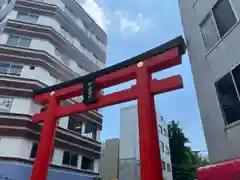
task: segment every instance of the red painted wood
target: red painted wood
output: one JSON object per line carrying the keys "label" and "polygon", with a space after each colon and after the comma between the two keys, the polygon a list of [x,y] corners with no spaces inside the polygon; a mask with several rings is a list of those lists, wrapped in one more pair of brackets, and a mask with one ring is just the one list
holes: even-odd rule
{"label": "red painted wood", "polygon": [[183,88],[183,86],[182,79],[180,75],[176,75],[176,76],[169,77],[161,80],[152,80],[151,83],[151,91],[153,95],[160,94],[167,92],[173,91],[176,90]]}
{"label": "red painted wood", "polygon": [[153,57],[149,60],[144,63],[144,67],[145,65],[147,69],[148,68],[151,73],[157,72],[175,66],[179,64],[181,64],[181,58],[182,57],[178,56],[178,49],[176,48],[177,49],[172,49],[164,53],[157,56]]}
{"label": "red painted wood", "polygon": [[161,80],[152,80],[151,76],[153,72],[156,72],[177,65],[181,63],[181,58],[178,52],[178,48],[174,48],[162,54],[145,61],[142,67],[137,67],[137,65],[133,65],[129,67],[98,78],[96,80],[98,90],[113,86],[130,80],[137,79],[137,84],[126,90],[109,94],[108,95],[98,96],[98,100],[96,103],[87,105],[83,103],[79,103],[60,107],[59,104],[60,101],[82,95],[82,85],[78,84],[55,91],[54,96],[50,96],[50,93],[39,95],[35,97],[35,102],[42,104],[48,104],[48,109],[44,112],[35,114],[33,117],[33,122],[39,122],[40,120],[44,120],[44,124],[41,135],[39,147],[32,174],[31,180],[47,180],[47,173],[49,165],[49,160],[52,150],[56,127],[56,119],[66,116],[69,116],[73,114],[100,108],[124,102],[137,99],[138,101],[139,124],[140,146],[141,176],[141,180],[163,180],[162,174],[160,154],[157,129],[156,115],[154,101],[154,95],[157,94],[172,91],[183,87],[182,81],[180,76],[175,76]]}
{"label": "red painted wood", "polygon": [[43,105],[48,104],[48,100],[49,101],[51,97],[50,94],[43,94],[39,96],[35,96],[34,99],[35,103]]}
{"label": "red painted wood", "polygon": [[[56,115],[57,119],[58,118],[71,115],[76,113],[80,113],[91,110],[96,109],[102,108],[108,106],[120,103],[137,99],[137,90],[134,90],[135,86],[134,86],[129,89],[102,96],[97,103],[91,104],[87,106],[86,104],[82,103],[78,103],[61,107],[58,107]],[[153,95],[167,92],[175,90],[180,89],[183,87],[181,76],[177,75],[179,76],[175,76],[160,80],[152,80],[151,83],[151,91]],[[33,115],[33,122],[38,122],[43,120],[45,116],[44,112],[40,112],[42,113],[37,113]]]}
{"label": "red painted wood", "polygon": [[140,157],[141,179],[144,180],[163,180],[162,169],[159,144],[157,124],[156,117],[154,98],[153,94],[152,94],[150,85],[152,80],[151,75],[146,68],[140,68],[137,73],[137,86],[136,84],[138,95],[138,119],[139,127]]}
{"label": "red painted wood", "polygon": [[57,124],[57,117],[56,119],[55,114],[56,108],[60,105],[59,101],[52,97],[50,101],[47,109],[45,115],[45,119],[40,138],[40,144],[39,142],[37,153],[32,172],[31,180],[46,180],[47,178],[48,172],[48,168],[50,163],[53,146],[54,142],[54,138],[56,130]]}
{"label": "red painted wood", "polygon": [[[153,57],[149,60],[145,61],[144,66],[144,67],[149,69],[149,73],[151,73],[166,69],[176,65],[181,64],[181,58],[178,54],[178,48],[174,48],[160,55]],[[97,78],[96,82],[99,89],[103,89],[106,88],[126,82],[131,80],[136,79],[136,74],[137,66],[133,65],[127,68],[123,69],[122,69],[113,73],[105,75],[101,77]],[[82,85],[74,85],[55,91],[55,96],[61,99],[62,100],[71,98],[82,95]],[[48,97],[49,97],[48,93],[43,95],[39,95],[35,97],[37,103],[42,104],[44,104],[44,100]]]}

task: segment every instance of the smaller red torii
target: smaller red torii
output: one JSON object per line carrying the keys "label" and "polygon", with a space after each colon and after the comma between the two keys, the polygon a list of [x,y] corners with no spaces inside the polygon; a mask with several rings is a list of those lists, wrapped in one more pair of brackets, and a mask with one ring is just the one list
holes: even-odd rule
{"label": "smaller red torii", "polygon": [[[154,101],[154,95],[182,88],[183,86],[181,76],[179,75],[160,80],[152,79],[152,73],[166,69],[176,65],[181,64],[181,56],[186,52],[186,47],[183,38],[180,36],[162,45],[142,54],[118,64],[79,78],[73,80],[49,87],[34,91],[34,99],[36,103],[43,105],[47,105],[47,109],[43,112],[33,115],[33,122],[37,122],[44,121],[36,158],[32,172],[31,180],[46,180],[47,178],[49,164],[54,142],[54,138],[58,119],[65,116],[69,116],[75,113],[79,113],[129,101],[134,100],[138,101],[140,152],[141,180],[163,180],[159,145],[157,128],[156,115]],[[128,89],[105,95],[100,95],[100,90],[129,81],[136,79],[137,84]],[[61,106],[60,101],[76,97],[84,94],[84,102],[69,105]]]}

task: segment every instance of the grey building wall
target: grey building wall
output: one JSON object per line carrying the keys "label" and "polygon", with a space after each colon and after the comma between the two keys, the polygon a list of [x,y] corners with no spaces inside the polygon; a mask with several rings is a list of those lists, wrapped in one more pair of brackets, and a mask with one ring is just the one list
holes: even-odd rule
{"label": "grey building wall", "polygon": [[237,16],[238,20],[237,24],[213,47],[212,50],[207,53],[203,41],[200,30],[199,25],[216,2],[216,0],[179,0],[179,5],[187,44],[194,81],[203,125],[204,131],[209,152],[209,158],[212,163],[215,163],[232,159],[240,156],[240,145],[239,141],[240,135],[240,127],[239,122],[230,125],[226,125],[224,121],[214,84],[218,79],[228,73],[230,69],[240,63],[240,59],[238,54],[240,49],[240,28],[239,24],[240,10],[240,0],[231,0],[231,3]]}
{"label": "grey building wall", "polygon": [[100,177],[104,180],[113,180],[117,179],[122,180],[140,180],[140,171],[136,158],[130,158],[120,159],[119,154],[120,146],[119,139],[109,139],[111,140],[106,140],[102,148],[102,154],[100,159],[99,170]]}
{"label": "grey building wall", "polygon": [[106,140],[106,141],[102,148],[102,154],[100,160],[99,169],[99,173],[102,179],[103,180],[112,180],[119,177],[119,139],[109,139],[111,140]]}
{"label": "grey building wall", "polygon": [[131,158],[133,159],[120,159],[119,166],[119,180],[140,180],[140,168],[138,168],[137,162],[136,158]]}

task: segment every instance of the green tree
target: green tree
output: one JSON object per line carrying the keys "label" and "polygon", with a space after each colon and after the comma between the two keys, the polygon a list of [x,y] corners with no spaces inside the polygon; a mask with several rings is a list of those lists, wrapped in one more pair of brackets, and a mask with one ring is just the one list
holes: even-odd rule
{"label": "green tree", "polygon": [[193,152],[190,147],[186,146],[187,145],[185,144],[190,142],[183,132],[183,129],[179,127],[179,122],[177,122],[173,121],[168,124],[169,140],[171,156],[172,165],[173,175],[174,180],[194,180],[196,177],[196,171],[199,167],[208,165],[208,163],[207,159],[202,157],[198,152]]}

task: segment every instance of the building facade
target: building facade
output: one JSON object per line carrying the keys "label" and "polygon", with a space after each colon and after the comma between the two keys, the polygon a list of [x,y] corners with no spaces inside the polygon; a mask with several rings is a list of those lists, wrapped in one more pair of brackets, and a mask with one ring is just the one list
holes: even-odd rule
{"label": "building facade", "polygon": [[120,147],[119,149],[120,139],[118,138],[114,138],[116,139],[110,139],[106,140],[102,146],[102,151],[99,166],[99,172],[101,179],[102,180],[115,180],[119,179],[119,153]]}
{"label": "building facade", "polygon": [[238,55],[240,43],[240,27],[239,23],[240,13],[240,0],[179,0],[179,3],[184,31],[186,39],[196,90],[204,131],[209,152],[209,158],[212,163],[216,163],[240,157],[240,146],[239,142],[240,134],[240,95],[240,60]]}
{"label": "building facade", "polygon": [[[11,179],[25,180],[30,178],[32,166],[36,153],[41,129],[41,125],[31,123],[31,118],[34,113],[44,110],[44,108],[34,103],[32,99],[32,90],[49,86],[81,76],[98,70],[104,68],[106,60],[106,51],[107,37],[105,33],[91,18],[75,0],[17,0],[16,2],[12,1],[7,1],[10,3],[15,3],[5,16],[0,16],[7,20],[0,36],[0,177]],[[102,116],[97,110],[62,118],[58,121],[58,125],[49,173],[49,180],[62,179],[66,179],[90,180],[98,176],[98,169],[101,150],[100,133],[102,126]],[[83,97],[78,97],[61,103],[66,104],[80,102]]]}
{"label": "building facade", "polygon": [[15,5],[16,1],[17,0],[3,0],[1,1],[0,2],[0,32],[2,32],[6,24],[7,20],[7,15],[11,13]]}
{"label": "building facade", "polygon": [[[137,107],[138,106],[134,105],[121,109],[120,118],[120,136],[119,167],[119,180],[140,180],[140,166],[141,162],[140,161],[139,144],[138,121],[138,114]],[[172,173],[172,169],[170,153],[167,125],[166,121],[163,120],[163,118],[158,116],[157,119],[158,123],[158,131],[160,150],[162,163],[163,173],[164,180],[173,180]]]}

